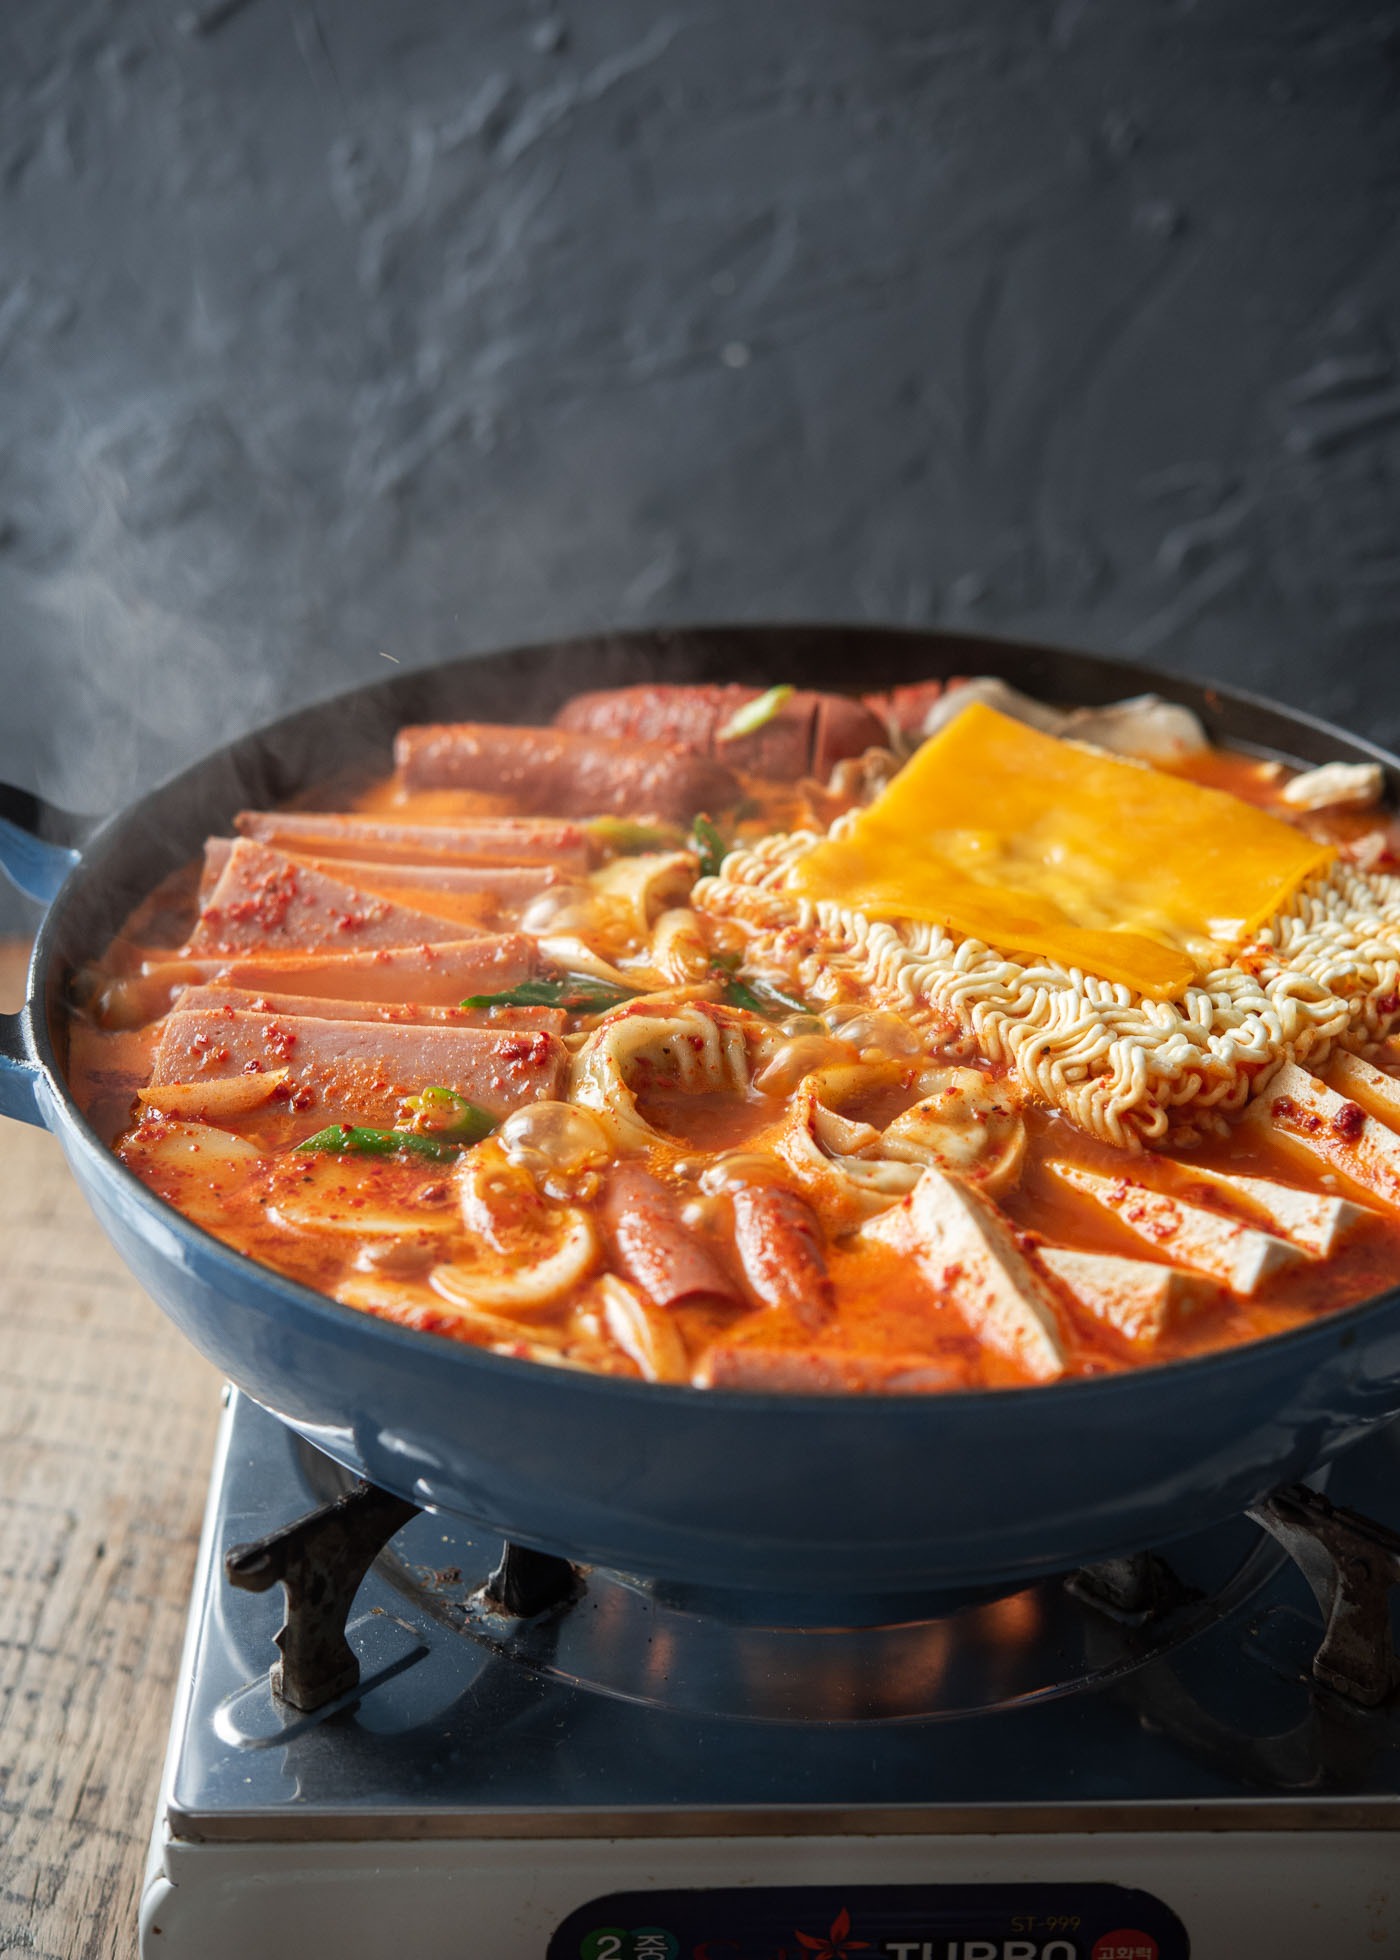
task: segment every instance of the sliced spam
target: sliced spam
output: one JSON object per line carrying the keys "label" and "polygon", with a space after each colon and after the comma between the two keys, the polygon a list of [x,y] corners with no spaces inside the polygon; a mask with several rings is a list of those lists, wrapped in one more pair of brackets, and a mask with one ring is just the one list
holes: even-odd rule
{"label": "sliced spam", "polygon": [[262,989],[242,989],[219,984],[190,986],[173,1003],[180,1013],[212,1008],[227,1012],[248,1011],[282,1017],[408,1025],[438,1025],[540,1029],[557,1034],[563,1034],[568,1019],[564,1009],[545,1006],[517,1006],[471,1009],[448,1006],[354,1000],[330,1001],[313,996]]}
{"label": "sliced spam", "polygon": [[1301,1250],[1286,1240],[1122,1176],[1107,1176],[1070,1163],[1056,1162],[1048,1166],[1055,1176],[1114,1215],[1131,1232],[1176,1261],[1221,1282],[1235,1292],[1249,1298],[1267,1279],[1303,1259]]}
{"label": "sliced spam", "polygon": [[218,978],[227,985],[260,991],[270,989],[338,1001],[346,999],[452,1007],[468,996],[506,991],[538,972],[539,960],[535,941],[526,934],[503,934],[355,953],[265,954],[235,960],[217,967]]}
{"label": "sliced spam", "polygon": [[536,1099],[558,1099],[563,1089],[567,1051],[558,1036],[542,1031],[313,1019],[216,1008],[170,1014],[156,1054],[151,1086],[286,1067],[293,1109],[321,1111],[329,1119],[373,1126],[392,1126],[403,1097],[442,1084],[498,1117]]}
{"label": "sliced spam", "polygon": [[279,851],[241,838],[233,843],[188,944],[190,954],[282,949],[343,951],[428,944],[465,937],[461,922],[415,910],[303,866]]}
{"label": "sliced spam", "polygon": [[1259,1131],[1271,1144],[1313,1165],[1333,1170],[1394,1208],[1400,1208],[1400,1137],[1364,1109],[1359,1100],[1330,1087],[1294,1063],[1285,1063],[1248,1105],[1242,1120]]}
{"label": "sliced spam", "polygon": [[1053,1287],[1020,1251],[1009,1225],[991,1203],[969,1187],[929,1167],[909,1195],[864,1226],[861,1235],[887,1244],[913,1258],[925,1282],[948,1303],[985,1344],[1020,1365],[1033,1380],[1050,1380],[1064,1374],[1065,1357]]}
{"label": "sliced spam", "polygon": [[398,822],[379,816],[332,813],[243,811],[234,822],[240,835],[300,855],[400,862],[479,863],[502,865],[552,865],[584,871],[592,864],[594,852],[589,833],[581,823],[545,818],[464,818],[438,822]]}
{"label": "sliced spam", "polygon": [[1152,1346],[1194,1314],[1223,1301],[1222,1288],[1208,1277],[1168,1265],[1115,1255],[1093,1254],[1065,1248],[1045,1246],[1035,1256],[1084,1310],[1136,1345]]}
{"label": "sliced spam", "polygon": [[1209,1193],[1216,1192],[1267,1222],[1276,1233],[1313,1257],[1326,1258],[1363,1223],[1377,1215],[1367,1208],[1335,1195],[1303,1191],[1267,1178],[1215,1171],[1192,1165],[1182,1165],[1194,1185]]}

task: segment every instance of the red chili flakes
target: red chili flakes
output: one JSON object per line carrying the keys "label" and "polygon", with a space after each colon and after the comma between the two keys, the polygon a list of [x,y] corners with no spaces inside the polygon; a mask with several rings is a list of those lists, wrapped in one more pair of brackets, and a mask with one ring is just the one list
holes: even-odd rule
{"label": "red chili flakes", "polygon": [[1378,1014],[1385,1016],[1390,1016],[1400,1012],[1400,992],[1392,991],[1379,997],[1375,1004],[1375,1009]]}
{"label": "red chili flakes", "polygon": [[284,1028],[276,1022],[269,1022],[264,1026],[263,1033],[264,1045],[268,1052],[279,1060],[286,1062],[297,1042],[297,1037],[295,1033]]}
{"label": "red chili flakes", "polygon": [[1365,1113],[1359,1105],[1351,1101],[1345,1101],[1336,1112],[1331,1121],[1331,1128],[1340,1139],[1349,1144],[1354,1144],[1362,1133],[1366,1120]]}
{"label": "red chili flakes", "polygon": [[1271,1114],[1282,1127],[1311,1134],[1322,1128],[1322,1118],[1316,1113],[1304,1110],[1292,1097],[1280,1096],[1271,1103]]}
{"label": "red chili flakes", "polygon": [[311,1107],[315,1099],[313,1094],[308,1088],[302,1087],[289,1095],[288,1100],[290,1108],[299,1112]]}
{"label": "red chili flakes", "polygon": [[263,1062],[258,1058],[254,1057],[247,1061],[243,1066],[242,1072],[246,1074],[255,1075],[263,1072]]}

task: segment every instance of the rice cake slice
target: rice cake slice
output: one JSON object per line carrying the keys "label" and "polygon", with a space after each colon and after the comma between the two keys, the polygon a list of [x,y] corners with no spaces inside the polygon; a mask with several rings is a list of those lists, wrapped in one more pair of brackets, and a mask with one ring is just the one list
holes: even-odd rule
{"label": "rice cake slice", "polygon": [[1182,1165],[1194,1185],[1203,1185],[1257,1213],[1269,1223],[1279,1235],[1315,1258],[1326,1258],[1365,1221],[1377,1215],[1368,1208],[1336,1195],[1308,1192],[1268,1179],[1204,1169],[1193,1165]]}
{"label": "rice cake slice", "polygon": [[1222,1301],[1220,1285],[1205,1276],[1167,1265],[1116,1255],[1095,1254],[1047,1245],[1036,1252],[1037,1261],[1056,1278],[1085,1310],[1136,1345],[1153,1346],[1195,1312]]}
{"label": "rice cake slice", "polygon": [[1391,1209],[1400,1209],[1400,1137],[1364,1110],[1359,1102],[1339,1093],[1290,1061],[1277,1070],[1248,1106],[1242,1119],[1277,1147],[1316,1166],[1322,1165],[1372,1193]]}
{"label": "rice cake slice", "polygon": [[1053,1380],[1064,1373],[1066,1362],[1053,1290],[1018,1247],[1009,1225],[991,1203],[964,1184],[931,1167],[925,1170],[911,1193],[862,1228],[862,1236],[883,1242],[912,1257],[926,1283],[958,1312],[981,1341],[1019,1364],[1035,1381]]}
{"label": "rice cake slice", "polygon": [[1152,1188],[1133,1178],[1105,1176],[1062,1161],[1048,1166],[1058,1178],[1114,1215],[1131,1232],[1181,1263],[1218,1280],[1240,1295],[1251,1297],[1265,1280],[1301,1260],[1303,1253],[1288,1241]]}

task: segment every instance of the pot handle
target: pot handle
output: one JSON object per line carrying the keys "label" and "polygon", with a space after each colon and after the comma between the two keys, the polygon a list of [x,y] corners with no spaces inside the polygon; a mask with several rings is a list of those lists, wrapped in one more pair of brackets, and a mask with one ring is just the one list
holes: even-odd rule
{"label": "pot handle", "polygon": [[78,859],[80,846],[99,819],[65,811],[24,790],[0,782],[0,869],[21,892],[46,904],[53,899]]}
{"label": "pot handle", "polygon": [[43,1077],[37,1064],[30,1056],[25,1043],[22,1016],[18,1014],[0,1014],[0,1115],[43,1127],[47,1126],[39,1091]]}
{"label": "pot handle", "polygon": [[[59,809],[27,791],[0,782],[0,869],[20,891],[46,905],[53,899],[78,860],[80,844],[98,820]],[[26,1042],[23,1014],[0,1014],[0,1114],[38,1125],[46,1121],[41,1097],[42,1073]]]}

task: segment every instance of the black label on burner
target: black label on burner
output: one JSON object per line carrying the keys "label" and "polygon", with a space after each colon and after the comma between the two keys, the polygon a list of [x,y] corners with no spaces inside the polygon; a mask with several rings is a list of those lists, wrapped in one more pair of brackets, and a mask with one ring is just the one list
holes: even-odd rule
{"label": "black label on burner", "polygon": [[550,1941],[547,1960],[1189,1960],[1189,1935],[1172,1910],[1148,1893],[1113,1884],[1036,1884],[746,1887],[609,1894],[569,1915]]}

